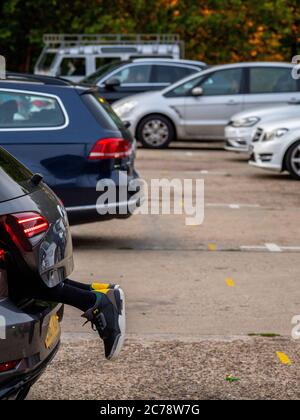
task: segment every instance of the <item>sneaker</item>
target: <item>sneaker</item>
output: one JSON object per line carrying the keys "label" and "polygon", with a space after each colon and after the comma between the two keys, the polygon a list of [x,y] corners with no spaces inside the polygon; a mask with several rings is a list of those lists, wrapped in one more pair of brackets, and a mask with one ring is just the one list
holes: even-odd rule
{"label": "sneaker", "polygon": [[108,360],[115,360],[119,355],[124,343],[126,326],[125,309],[125,296],[122,289],[118,288],[119,289],[104,289],[100,292],[96,291],[94,292],[97,298],[95,306],[82,315],[83,317],[87,319],[87,322],[91,322],[93,328],[98,331],[101,338],[104,342],[105,356]]}
{"label": "sneaker", "polygon": [[118,289],[120,286],[116,284],[106,283],[92,283],[90,287],[91,291],[100,291],[110,289]]}

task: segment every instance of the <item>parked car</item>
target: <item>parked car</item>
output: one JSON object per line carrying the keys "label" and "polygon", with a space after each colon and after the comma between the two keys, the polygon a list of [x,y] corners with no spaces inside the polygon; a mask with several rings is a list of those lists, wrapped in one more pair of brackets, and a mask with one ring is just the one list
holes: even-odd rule
{"label": "parked car", "polygon": [[146,147],[155,148],[163,148],[168,146],[170,142],[177,139],[184,140],[189,139],[224,140],[224,129],[234,114],[252,108],[282,104],[292,102],[297,103],[300,99],[300,81],[292,78],[293,65],[283,63],[239,63],[210,68],[192,76],[169,87],[160,92],[152,92],[130,97],[113,104],[113,108],[122,119],[130,122],[132,134]]}
{"label": "parked car", "polygon": [[202,62],[185,60],[165,59],[152,58],[150,59],[137,59],[124,62],[116,62],[102,66],[94,73],[81,81],[80,83],[84,85],[97,85],[100,93],[107,101],[111,103],[128,96],[149,91],[154,91],[161,90],[178,81],[190,75],[197,73],[207,66]]}
{"label": "parked car", "polygon": [[[62,200],[67,210],[71,224],[90,222],[118,217],[127,217],[132,214],[127,209],[134,199],[131,199],[133,192],[122,198],[103,206],[102,213],[107,209],[115,210],[115,214],[99,214],[96,204],[101,193],[96,191],[97,182],[105,178],[113,180],[117,188],[126,190],[129,183],[138,178],[134,165],[136,150],[136,142],[108,104],[92,89],[75,86],[66,81],[49,77],[8,74],[8,80],[0,80],[0,145],[11,153],[33,172],[42,174],[45,181]],[[127,177],[121,176],[125,173]]]}
{"label": "parked car", "polygon": [[45,34],[43,37],[44,47],[34,69],[35,74],[59,77],[63,77],[76,83],[81,79],[91,74],[104,65],[117,61],[126,61],[137,58],[163,58],[178,59],[183,58],[184,52],[184,43],[177,34],[66,34]]}
{"label": "parked car", "polygon": [[40,176],[35,176],[8,153],[0,147],[0,336],[0,399],[24,399],[29,391],[30,387],[35,383],[58,350],[60,339],[60,324],[63,314],[63,306],[56,304],[25,299],[18,294],[18,282],[24,282],[31,276],[36,276],[50,287],[54,287],[70,275],[73,270],[73,257],[72,244],[67,216],[62,204],[49,188],[42,182]]}
{"label": "parked car", "polygon": [[250,148],[251,154],[250,165],[279,172],[287,171],[295,179],[300,180],[300,117],[292,119],[279,119],[259,125],[253,138]]}
{"label": "parked car", "polygon": [[265,123],[285,119],[283,118],[289,119],[295,117],[300,117],[300,102],[299,105],[274,106],[265,108],[251,109],[237,114],[233,116],[228,124],[225,128],[225,135],[226,141],[225,146],[225,150],[241,153],[249,153],[249,150],[253,136],[256,132],[258,126]]}

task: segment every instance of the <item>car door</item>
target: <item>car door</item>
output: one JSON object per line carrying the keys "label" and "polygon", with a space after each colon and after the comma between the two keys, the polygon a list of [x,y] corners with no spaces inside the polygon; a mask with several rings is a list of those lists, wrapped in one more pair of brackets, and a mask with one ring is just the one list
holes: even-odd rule
{"label": "car door", "polygon": [[192,138],[215,139],[224,139],[224,129],[231,117],[236,113],[240,112],[243,108],[244,96],[242,92],[243,84],[243,68],[230,68],[228,69],[220,70],[207,74],[202,78],[197,86],[201,88],[203,92],[201,96],[193,96],[192,89],[186,97],[185,102],[185,129],[187,136]]}
{"label": "car door", "polygon": [[267,65],[269,66],[254,66],[247,69],[247,78],[248,82],[247,93],[245,96],[245,109],[260,107],[266,107],[278,104],[295,103],[300,102],[300,95],[299,82],[292,77],[292,67],[287,67],[273,66]]}
{"label": "car door", "polygon": [[[152,68],[152,64],[131,64],[125,66],[117,71],[113,72],[105,78],[102,82],[100,86],[100,93],[104,96],[107,101],[111,103],[125,97],[151,90],[151,83],[150,83]],[[104,83],[111,79],[116,79],[120,82],[120,86],[115,86],[111,88],[107,88]]]}

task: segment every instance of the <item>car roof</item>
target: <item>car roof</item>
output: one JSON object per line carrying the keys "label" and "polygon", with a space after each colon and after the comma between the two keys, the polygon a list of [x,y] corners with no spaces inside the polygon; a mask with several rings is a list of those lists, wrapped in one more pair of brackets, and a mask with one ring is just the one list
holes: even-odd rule
{"label": "car roof", "polygon": [[68,86],[73,85],[73,83],[65,79],[56,77],[39,75],[35,75],[27,73],[6,72],[6,78],[1,80],[1,81],[8,82],[13,82],[32,83],[36,83],[48,85],[64,86]]}
{"label": "car roof", "polygon": [[192,60],[177,59],[165,58],[157,58],[153,57],[155,58],[140,58],[134,59],[130,62],[137,63],[155,63],[155,64],[159,63],[178,64],[189,65],[198,67],[201,66],[207,66],[204,62]]}
{"label": "car roof", "polygon": [[0,79],[0,88],[4,89],[21,90],[41,92],[52,94],[62,90],[69,89],[67,90],[74,89],[81,93],[85,93],[83,92],[92,89],[86,86],[80,86],[68,80],[56,77],[39,75],[35,75],[27,73],[22,73],[6,72],[6,79]]}

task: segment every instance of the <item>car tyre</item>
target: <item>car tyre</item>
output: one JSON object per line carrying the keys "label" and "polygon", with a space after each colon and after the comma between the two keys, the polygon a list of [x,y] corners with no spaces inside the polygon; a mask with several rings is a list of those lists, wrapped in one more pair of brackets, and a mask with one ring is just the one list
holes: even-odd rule
{"label": "car tyre", "polygon": [[152,114],[143,119],[138,126],[137,131],[137,140],[146,148],[156,149],[160,149],[167,148],[171,141],[175,140],[175,130],[173,125],[171,121],[167,118],[161,115],[156,114]]}
{"label": "car tyre", "polygon": [[285,162],[285,166],[287,170],[294,179],[300,180],[300,140],[293,145],[291,146],[286,155]]}

